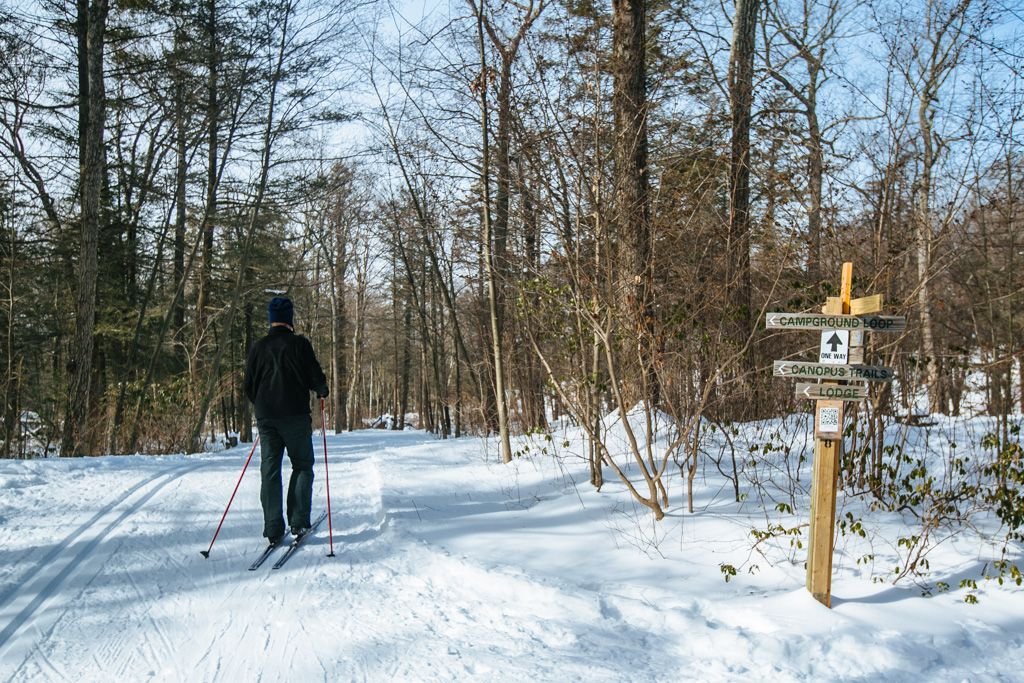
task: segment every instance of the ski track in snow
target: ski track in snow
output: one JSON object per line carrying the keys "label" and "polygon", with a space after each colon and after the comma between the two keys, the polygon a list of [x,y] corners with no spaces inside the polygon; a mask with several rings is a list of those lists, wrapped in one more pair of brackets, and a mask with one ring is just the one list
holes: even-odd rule
{"label": "ski track in snow", "polygon": [[[17,583],[0,598],[0,624],[5,625],[0,632],[0,660],[7,666],[25,661],[34,651],[40,654],[43,674],[61,679],[71,679],[38,642],[52,635],[71,608],[68,604],[88,590],[99,571],[121,547],[123,542],[114,537],[123,523],[170,484],[190,472],[202,467],[203,463],[191,462],[178,465],[139,480],[116,499],[104,505],[89,519],[60,541],[21,577]],[[15,680],[24,672],[21,664],[9,675],[10,680]]]}
{"label": "ski track in snow", "polygon": [[[25,583],[9,589],[0,600],[0,623],[6,624],[0,632],[0,659],[6,662],[23,660],[34,644],[33,638],[52,630],[54,624],[63,616],[60,595],[69,590],[87,588],[91,581],[89,575],[93,567],[103,564],[119,547],[101,546],[116,528],[169,484],[187,473],[200,467],[202,463],[187,463],[153,475],[138,482],[115,500],[102,507],[94,516],[60,541],[37,563],[27,571],[23,578]],[[48,600],[56,605],[48,614],[39,615],[40,609]],[[57,672],[61,670],[50,663],[50,668]],[[31,623],[31,629],[24,628]]]}

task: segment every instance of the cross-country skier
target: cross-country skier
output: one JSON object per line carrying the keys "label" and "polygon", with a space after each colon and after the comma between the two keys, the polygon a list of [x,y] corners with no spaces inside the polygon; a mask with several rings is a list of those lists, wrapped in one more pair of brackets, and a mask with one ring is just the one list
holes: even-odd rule
{"label": "cross-country skier", "polygon": [[254,406],[261,447],[261,499],[264,515],[264,535],[272,545],[281,542],[286,530],[282,507],[282,484],[281,473],[284,451],[287,450],[292,468],[287,497],[287,521],[293,535],[298,535],[310,526],[314,457],[309,392],[314,391],[319,398],[326,398],[329,392],[324,374],[308,338],[294,333],[292,301],[285,297],[275,297],[268,304],[269,333],[253,344],[249,351],[244,380],[246,394]]}

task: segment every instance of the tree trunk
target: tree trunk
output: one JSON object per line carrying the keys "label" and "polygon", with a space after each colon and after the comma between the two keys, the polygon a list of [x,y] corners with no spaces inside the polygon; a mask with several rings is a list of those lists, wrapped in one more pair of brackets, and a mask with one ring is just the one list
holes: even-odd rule
{"label": "tree trunk", "polygon": [[347,393],[347,422],[345,426],[348,431],[354,430],[361,415],[359,408],[358,391],[362,374],[364,336],[365,330],[367,277],[369,250],[364,244],[364,251],[362,260],[357,263],[356,286],[356,302],[355,319],[353,323],[354,331],[352,339],[352,365]]}
{"label": "tree trunk", "polygon": [[20,370],[20,362],[16,371],[15,321],[16,313],[15,265],[19,256],[17,252],[17,237],[16,230],[12,229],[10,233],[10,241],[6,246],[8,265],[5,275],[5,288],[8,296],[4,300],[6,318],[5,341],[5,367],[3,409],[4,418],[3,423],[4,428],[1,458],[11,458],[11,446],[19,431],[17,396]]}
{"label": "tree trunk", "polygon": [[510,442],[507,397],[506,393],[503,342],[501,335],[499,311],[499,297],[491,216],[490,167],[490,139],[487,92],[488,88],[488,70],[484,37],[483,9],[482,5],[474,8],[477,13],[478,45],[481,66],[478,82],[478,88],[481,105],[481,117],[482,161],[481,166],[482,210],[482,237],[484,280],[487,292],[488,317],[494,375],[494,392],[498,424],[500,456],[503,463],[511,462],[512,454]]}
{"label": "tree trunk", "polygon": [[943,398],[941,388],[931,304],[932,290],[930,279],[931,263],[932,235],[930,198],[934,160],[930,111],[930,89],[925,89],[921,96],[918,111],[923,156],[921,177],[918,182],[918,193],[915,216],[915,243],[918,281],[917,296],[920,319],[921,347],[924,363],[924,383],[928,390],[930,413],[943,412]]}
{"label": "tree trunk", "polygon": [[[240,440],[247,443],[253,441],[252,420],[252,405],[244,393],[244,389],[240,386],[238,392],[239,420],[240,424],[239,433]],[[246,305],[243,317],[244,322],[243,345],[246,354],[254,342],[253,335],[253,307],[251,303]]]}
{"label": "tree trunk", "polygon": [[334,239],[334,252],[332,256],[333,269],[332,276],[333,284],[332,299],[332,346],[334,373],[332,390],[334,409],[334,430],[338,433],[344,430],[348,423],[347,412],[347,388],[348,374],[346,365],[345,332],[347,325],[346,302],[346,285],[345,280],[348,263],[347,244],[347,231],[342,224],[343,218],[336,214],[331,220]]}
{"label": "tree trunk", "polygon": [[207,66],[207,116],[208,124],[206,206],[201,227],[202,245],[195,318],[197,339],[201,339],[206,325],[207,308],[209,304],[212,272],[212,264],[214,240],[214,225],[217,201],[218,174],[219,86],[219,45],[217,15],[217,0],[207,0],[205,6],[206,10]]}
{"label": "tree trunk", "polygon": [[[544,398],[544,375],[537,359],[528,344],[522,344],[521,373],[523,380],[520,385],[524,414],[524,427],[529,430],[546,430],[548,426]],[[540,222],[531,189],[523,179],[521,193],[523,202],[524,222],[525,261],[531,272],[540,272],[540,243],[541,239]],[[536,310],[540,305],[540,296],[533,292],[529,299],[529,305]],[[531,321],[527,318],[520,323],[528,326]]]}
{"label": "tree trunk", "polygon": [[641,395],[651,409],[660,403],[660,382],[657,375],[655,329],[653,306],[653,239],[649,211],[648,148],[646,80],[646,0],[613,0],[613,47],[612,60],[614,77],[612,103],[615,126],[614,159],[614,231],[620,248],[619,259],[622,277],[622,290],[625,294],[625,319],[630,321],[636,338],[636,352],[640,363]]}
{"label": "tree trunk", "polygon": [[412,313],[410,304],[407,299],[404,304],[401,361],[399,383],[399,393],[397,407],[398,414],[394,423],[395,427],[400,430],[405,428],[405,416],[408,411],[408,401],[411,375]]}
{"label": "tree trunk", "polygon": [[61,455],[88,455],[93,444],[93,426],[87,422],[91,406],[91,398],[98,261],[98,241],[101,219],[101,196],[105,171],[104,135],[105,119],[105,92],[103,79],[104,43],[108,5],[107,0],[77,0],[77,17],[79,76],[79,121],[81,233],[77,279],[76,322],[70,361],[69,403],[64,423],[61,447]]}
{"label": "tree trunk", "polygon": [[813,286],[821,280],[822,214],[824,162],[823,142],[816,109],[817,87],[813,80],[809,87],[808,99],[810,104],[806,112],[808,124],[808,199],[807,236],[807,282]]}
{"label": "tree trunk", "polygon": [[[174,71],[174,94],[175,118],[174,123],[176,150],[174,243],[173,266],[173,282],[180,282],[184,276],[185,264],[187,207],[186,203],[187,171],[188,161],[186,143],[186,115],[184,103],[184,74],[183,65],[178,64]],[[180,332],[185,325],[185,312],[184,299],[180,298],[175,301],[173,324],[174,329]],[[175,52],[185,49],[182,33],[179,29],[175,34]],[[180,370],[185,368],[184,348],[179,346]]]}
{"label": "tree trunk", "polygon": [[[750,132],[753,95],[753,63],[759,0],[736,0],[732,44],[729,61],[728,84],[731,113],[731,139],[729,187],[729,220],[727,236],[727,275],[726,280],[731,308],[730,315],[735,318],[737,338],[741,343],[749,339],[752,332],[752,313],[750,259],[751,230],[750,209]],[[748,353],[747,365],[752,365],[752,356]]]}

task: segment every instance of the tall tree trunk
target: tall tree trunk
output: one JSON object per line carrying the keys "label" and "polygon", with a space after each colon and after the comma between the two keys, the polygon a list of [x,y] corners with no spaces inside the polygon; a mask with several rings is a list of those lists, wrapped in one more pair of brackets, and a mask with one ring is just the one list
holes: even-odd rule
{"label": "tall tree trunk", "polygon": [[[173,282],[178,283],[184,276],[185,264],[187,207],[186,203],[187,171],[188,160],[186,142],[186,116],[184,100],[184,68],[176,62],[174,73],[174,97],[175,114],[174,126],[176,147],[175,199]],[[176,299],[173,323],[174,329],[180,334],[185,323],[185,307],[183,299]],[[182,29],[175,31],[175,55],[185,48]],[[183,344],[178,354],[181,370],[186,367]]]}
{"label": "tall tree trunk", "polygon": [[204,332],[210,295],[214,238],[214,225],[216,212],[219,171],[218,170],[218,134],[220,122],[219,101],[219,45],[217,15],[217,0],[206,0],[205,7],[207,50],[207,119],[208,123],[206,205],[201,228],[202,236],[202,246],[196,307],[196,338],[200,339]]}
{"label": "tall tree trunk", "polygon": [[[491,223],[491,268],[493,272],[495,299],[493,305],[498,335],[505,335],[506,297],[505,291],[512,285],[508,250],[512,177],[512,161],[511,143],[515,112],[512,105],[513,86],[512,69],[523,39],[546,7],[546,0],[528,0],[517,7],[522,13],[522,20],[512,37],[506,37],[491,21],[484,11],[484,1],[478,9],[475,0],[469,0],[469,4],[478,15],[481,25],[498,54],[500,60],[496,96],[497,124],[495,134],[495,152],[493,161],[495,176],[494,211]],[[507,421],[509,409],[506,398],[496,396],[501,392],[496,388],[499,381],[507,388],[510,373],[500,364],[493,368],[495,411],[498,416],[499,437],[503,430],[501,414],[504,409]],[[483,105],[486,109],[486,94],[489,77],[485,67],[480,82]],[[537,399],[528,393],[533,386],[519,386],[524,404]],[[491,346],[503,346],[502,340],[491,333]],[[482,68],[486,65],[481,35],[481,52]],[[499,370],[505,373],[503,377],[498,377]],[[506,402],[503,409],[499,402]]]}
{"label": "tall tree trunk", "polygon": [[807,224],[807,282],[813,285],[821,280],[822,216],[824,163],[823,141],[816,110],[817,86],[813,82],[809,89],[808,98],[810,105],[806,113],[808,124],[808,190],[809,200]]}
{"label": "tall tree trunk", "polygon": [[339,433],[344,430],[348,423],[347,410],[347,388],[348,376],[345,337],[347,324],[346,301],[346,285],[345,280],[348,263],[347,244],[347,231],[342,224],[343,219],[339,214],[331,221],[335,248],[332,257],[333,268],[332,279],[334,285],[331,298],[332,304],[332,346],[334,373],[332,390],[334,407],[334,430]]}
{"label": "tall tree trunk", "polygon": [[930,197],[932,185],[932,170],[934,163],[934,148],[932,140],[930,90],[926,88],[921,95],[918,111],[923,156],[921,177],[918,182],[915,218],[915,243],[918,281],[917,296],[920,317],[922,354],[924,358],[924,382],[928,390],[930,413],[942,412],[943,399],[940,382],[939,368],[932,315],[931,257],[932,245],[932,234]]}
{"label": "tall tree trunk", "polygon": [[[237,391],[238,397],[240,441],[245,442],[251,442],[253,438],[252,425],[252,405],[244,393],[244,389],[240,385]],[[252,303],[246,303],[243,317],[244,323],[244,352],[248,352],[254,342],[253,336],[253,307]]]}
{"label": "tall tree trunk", "polygon": [[[4,286],[7,294],[4,301],[6,318],[5,341],[5,374],[4,378],[3,419],[4,432],[2,439],[2,453],[0,457],[11,458],[11,447],[18,435],[18,409],[17,400],[20,369],[20,362],[16,370],[16,340],[15,329],[16,309],[15,305],[17,300],[16,289],[15,265],[19,256],[17,252],[17,231],[13,226],[9,232],[10,240],[5,246],[7,261]],[[0,204],[0,211],[6,208]]]}
{"label": "tall tree trunk", "polygon": [[481,106],[481,126],[482,152],[481,175],[482,207],[482,238],[484,277],[487,294],[489,329],[491,337],[491,353],[493,360],[495,401],[498,423],[500,456],[503,463],[511,462],[512,456],[510,441],[508,411],[508,400],[505,383],[506,379],[503,344],[501,334],[499,312],[499,298],[492,229],[490,179],[490,151],[489,108],[487,95],[489,74],[484,39],[483,0],[480,6],[473,6],[477,14],[478,44],[481,67],[477,83]]}
{"label": "tall tree trunk", "polygon": [[62,455],[88,454],[93,444],[93,425],[88,424],[91,398],[98,261],[98,239],[102,220],[101,199],[105,169],[104,139],[105,117],[105,91],[103,77],[105,27],[108,10],[107,0],[77,0],[78,59],[79,63],[79,122],[81,231],[77,281],[76,318],[75,332],[70,360],[69,404],[63,427],[61,450]]}
{"label": "tall tree trunk", "polygon": [[914,217],[918,283],[917,293],[921,330],[921,350],[924,357],[924,381],[928,390],[929,408],[932,413],[945,412],[945,388],[937,346],[932,307],[933,290],[931,279],[934,220],[931,198],[934,188],[934,171],[945,144],[936,138],[933,122],[943,83],[958,69],[965,46],[970,42],[967,25],[967,13],[972,0],[961,0],[946,13],[939,2],[928,0],[925,10],[926,49],[921,50],[918,65],[920,82],[917,88],[919,137],[921,144],[921,174],[917,181]]}
{"label": "tall tree trunk", "polygon": [[394,423],[395,427],[400,430],[405,428],[405,417],[408,412],[408,403],[411,374],[412,352],[411,348],[412,342],[411,338],[412,332],[412,316],[411,303],[406,299],[404,303],[401,358],[400,375],[398,385],[399,396],[396,402],[398,415]]}
{"label": "tall tree trunk", "polygon": [[352,352],[352,363],[347,394],[347,423],[344,427],[349,431],[354,430],[361,413],[359,409],[358,392],[362,375],[364,337],[365,329],[367,276],[369,253],[369,246],[363,245],[363,253],[361,258],[356,264],[355,320],[353,321]]}
{"label": "tall tree trunk", "polygon": [[[544,375],[537,358],[527,343],[523,343],[520,363],[523,380],[520,384],[524,416],[524,428],[530,430],[546,430],[548,426],[546,416],[544,396]],[[522,197],[524,220],[525,263],[532,272],[540,272],[540,243],[541,239],[540,222],[534,198],[534,193],[520,170],[521,186],[520,193]],[[531,293],[528,300],[532,308],[539,309],[541,299],[537,293]],[[528,318],[519,323],[523,325],[531,324]]]}
{"label": "tall tree trunk", "polygon": [[650,409],[659,404],[661,389],[656,366],[656,336],[653,306],[653,239],[649,211],[648,148],[646,81],[646,0],[613,0],[613,51],[612,56],[614,80],[612,102],[615,130],[614,159],[614,229],[620,249],[619,261],[622,269],[626,319],[631,320],[637,343],[637,356],[641,365],[642,395]]}
{"label": "tall tree trunk", "polygon": [[[732,42],[729,63],[728,80],[731,114],[731,136],[729,198],[729,220],[727,236],[727,268],[726,281],[731,309],[730,314],[735,317],[737,338],[743,344],[752,334],[752,314],[750,256],[751,235],[750,202],[750,133],[753,96],[753,67],[757,18],[759,10],[759,0],[736,0]],[[748,367],[753,363],[749,353],[746,360]]]}

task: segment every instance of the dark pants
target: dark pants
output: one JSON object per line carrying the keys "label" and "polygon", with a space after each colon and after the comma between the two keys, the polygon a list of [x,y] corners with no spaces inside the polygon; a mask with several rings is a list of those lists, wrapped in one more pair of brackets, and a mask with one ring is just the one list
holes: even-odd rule
{"label": "dark pants", "polygon": [[261,450],[261,499],[264,515],[264,536],[269,538],[283,535],[285,531],[282,506],[282,480],[281,473],[284,452],[286,448],[292,468],[287,497],[287,518],[289,527],[308,527],[310,523],[314,454],[311,437],[312,433],[311,418],[309,414],[280,418],[266,418],[257,421]]}

